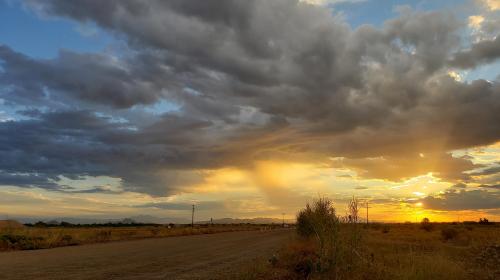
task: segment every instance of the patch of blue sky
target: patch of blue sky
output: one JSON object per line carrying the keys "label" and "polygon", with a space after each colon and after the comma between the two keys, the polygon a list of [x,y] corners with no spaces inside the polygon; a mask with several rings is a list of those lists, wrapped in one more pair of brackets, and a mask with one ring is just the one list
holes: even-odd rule
{"label": "patch of blue sky", "polygon": [[202,94],[201,92],[195,89],[189,87],[185,87],[184,86],[183,91],[194,96],[201,96]]}
{"label": "patch of blue sky", "polygon": [[463,74],[463,79],[466,81],[471,81],[480,79],[484,79],[490,81],[500,80],[500,61],[497,60],[496,62],[479,66],[479,67],[471,71],[465,72],[464,76]]}
{"label": "patch of blue sky", "polygon": [[340,12],[351,26],[351,27],[356,28],[364,24],[370,24],[379,27],[386,21],[397,16],[398,14],[397,8],[401,6],[408,6],[417,11],[442,10],[450,10],[454,12],[459,16],[462,17],[462,9],[458,8],[467,4],[467,0],[442,0],[438,1],[434,0],[367,0],[365,1],[348,1],[337,3],[332,6],[334,12]]}
{"label": "patch of blue sky", "polygon": [[[19,108],[9,105],[5,99],[1,98],[0,99],[0,122],[10,121],[18,119],[20,116],[15,112],[20,109]],[[0,87],[0,97],[4,94],[6,94],[11,90],[10,87],[7,87],[4,86]]]}
{"label": "patch of blue sky", "polygon": [[142,105],[139,107],[143,107],[144,110],[150,113],[152,113],[156,115],[162,115],[168,113],[181,111],[181,105],[171,101],[163,99],[161,99],[161,100],[151,105],[147,105],[147,106]]}
{"label": "patch of blue sky", "polygon": [[[33,107],[23,106],[14,106],[5,104],[4,100],[0,98],[0,111],[1,115],[0,118],[0,123],[3,118],[3,121],[19,121],[36,119],[37,117],[33,115],[25,114],[21,113],[24,111],[29,111],[34,109]],[[36,110],[41,113],[46,113],[50,111],[48,107],[36,107]]]}
{"label": "patch of blue sky", "polygon": [[88,23],[84,24],[61,18],[40,18],[39,16],[23,7],[21,3],[17,1],[4,1],[0,0],[0,44],[4,44],[17,51],[36,58],[52,58],[56,57],[60,49],[68,49],[77,52],[100,52],[106,49],[113,41],[113,37],[92,23]]}

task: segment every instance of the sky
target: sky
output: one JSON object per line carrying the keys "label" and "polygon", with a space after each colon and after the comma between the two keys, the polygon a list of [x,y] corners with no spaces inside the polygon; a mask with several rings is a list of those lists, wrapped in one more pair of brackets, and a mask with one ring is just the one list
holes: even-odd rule
{"label": "sky", "polygon": [[500,0],[384,0],[202,0],[107,0],[0,0],[0,217],[57,217],[122,218],[140,215],[163,217],[190,218],[191,204],[197,205],[196,219],[274,217],[294,218],[299,208],[319,197],[332,197],[339,215],[345,214],[347,202],[355,196],[365,208],[368,203],[371,220],[391,222],[418,221],[427,216],[432,221],[478,220],[481,216],[500,222],[500,19]]}

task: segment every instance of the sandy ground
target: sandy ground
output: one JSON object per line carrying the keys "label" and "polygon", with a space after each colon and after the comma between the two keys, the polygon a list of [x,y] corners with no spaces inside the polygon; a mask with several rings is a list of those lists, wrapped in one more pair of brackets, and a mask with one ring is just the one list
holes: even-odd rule
{"label": "sandy ground", "polygon": [[217,279],[218,275],[229,273],[245,262],[249,262],[260,256],[270,255],[291,237],[291,230],[276,230],[265,232],[238,232],[141,240],[58,248],[45,250],[8,252],[0,253],[0,279],[149,279]]}

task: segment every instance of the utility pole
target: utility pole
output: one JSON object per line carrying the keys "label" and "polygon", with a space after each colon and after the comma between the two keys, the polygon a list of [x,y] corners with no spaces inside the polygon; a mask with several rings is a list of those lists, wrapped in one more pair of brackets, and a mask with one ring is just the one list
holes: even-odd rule
{"label": "utility pole", "polygon": [[194,218],[195,206],[193,203],[192,208],[192,229],[194,226]]}
{"label": "utility pole", "polygon": [[369,221],[369,203],[367,199],[366,204],[366,222],[368,225]]}

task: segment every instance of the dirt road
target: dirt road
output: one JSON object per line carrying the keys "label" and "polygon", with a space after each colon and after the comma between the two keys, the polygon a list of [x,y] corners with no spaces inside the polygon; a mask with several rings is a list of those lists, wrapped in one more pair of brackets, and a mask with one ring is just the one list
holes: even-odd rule
{"label": "dirt road", "polygon": [[8,252],[0,253],[0,279],[140,279],[217,279],[217,275],[227,273],[244,263],[251,261],[257,257],[269,255],[291,237],[291,230],[277,230],[265,232],[238,232],[141,240],[50,249],[46,250]]}

